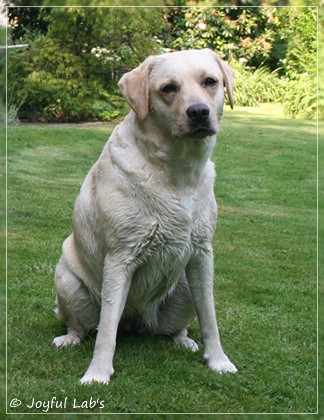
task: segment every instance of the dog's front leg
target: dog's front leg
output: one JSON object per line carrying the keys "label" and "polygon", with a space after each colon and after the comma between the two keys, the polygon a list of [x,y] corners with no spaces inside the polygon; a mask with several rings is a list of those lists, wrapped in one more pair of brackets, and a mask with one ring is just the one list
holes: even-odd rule
{"label": "dog's front leg", "polygon": [[186,269],[186,274],[192,294],[199,321],[203,341],[205,346],[204,359],[211,369],[220,373],[227,372],[235,373],[237,369],[230,361],[223,351],[220,340],[216,317],[213,294],[213,255],[212,250],[201,249],[191,257]]}
{"label": "dog's front leg", "polygon": [[123,267],[117,259],[111,258],[106,258],[104,269],[101,297],[101,310],[100,319],[94,352],[92,361],[87,371],[81,380],[81,384],[88,384],[92,382],[97,382],[107,384],[114,372],[113,365],[113,359],[115,350],[118,325],[123,312],[129,289],[131,280],[131,275],[127,272],[127,268]]}

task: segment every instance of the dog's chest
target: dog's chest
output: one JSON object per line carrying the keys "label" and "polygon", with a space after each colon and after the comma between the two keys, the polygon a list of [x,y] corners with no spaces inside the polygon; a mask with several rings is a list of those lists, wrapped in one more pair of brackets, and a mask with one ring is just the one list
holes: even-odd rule
{"label": "dog's chest", "polygon": [[133,252],[134,257],[133,261],[135,268],[132,278],[132,282],[127,305],[136,308],[143,307],[165,295],[175,283],[178,279],[180,274],[184,269],[189,259],[192,252],[192,241],[193,219],[190,203],[183,199],[171,212],[169,207],[168,212],[164,213],[162,208],[157,216],[147,228],[140,241],[136,243]]}

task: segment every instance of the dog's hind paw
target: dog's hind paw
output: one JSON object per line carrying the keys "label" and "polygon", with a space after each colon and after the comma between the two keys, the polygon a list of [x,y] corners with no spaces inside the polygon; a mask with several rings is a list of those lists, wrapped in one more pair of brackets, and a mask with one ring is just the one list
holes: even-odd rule
{"label": "dog's hind paw", "polygon": [[196,342],[192,339],[188,337],[186,332],[182,332],[174,336],[173,337],[173,341],[179,346],[185,347],[193,352],[195,352],[199,350],[199,348]]}
{"label": "dog's hind paw", "polygon": [[60,336],[54,338],[53,343],[57,348],[61,348],[66,347],[70,345],[75,345],[79,344],[81,340],[77,335],[71,334],[68,334]]}

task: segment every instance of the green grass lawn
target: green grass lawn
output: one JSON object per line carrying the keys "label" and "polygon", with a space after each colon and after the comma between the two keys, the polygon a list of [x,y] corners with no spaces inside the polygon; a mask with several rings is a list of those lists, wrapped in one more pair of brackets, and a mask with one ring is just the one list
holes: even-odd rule
{"label": "green grass lawn", "polygon": [[[94,413],[312,413],[317,411],[316,272],[316,128],[313,122],[284,119],[276,108],[226,110],[214,156],[217,166],[216,190],[219,207],[219,221],[215,238],[215,294],[223,348],[239,369],[236,375],[217,375],[202,365],[203,345],[197,354],[176,347],[165,337],[119,335],[114,366],[117,373],[108,386],[97,385],[81,386],[79,380],[91,360],[95,337],[90,337],[79,346],[60,351],[51,346],[53,337],[64,332],[66,327],[55,318],[53,311],[55,295],[53,285],[54,269],[60,255],[62,242],[71,230],[72,207],[83,179],[98,156],[113,127],[107,126],[58,126],[38,125],[10,126],[8,134],[8,370],[7,389],[8,403],[15,398],[21,401],[21,406],[7,409],[11,413],[42,413],[42,409],[28,408],[33,400],[49,401],[55,396],[59,402],[66,398],[66,409],[52,408],[48,412]],[[190,328],[190,335],[200,343],[199,327],[196,321]],[[100,409],[99,403],[89,409],[90,401],[103,401],[104,408]]]}

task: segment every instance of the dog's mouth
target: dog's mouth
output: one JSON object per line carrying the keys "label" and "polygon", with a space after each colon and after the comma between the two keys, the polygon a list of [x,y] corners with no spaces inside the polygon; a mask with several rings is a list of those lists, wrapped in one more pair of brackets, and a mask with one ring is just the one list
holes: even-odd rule
{"label": "dog's mouth", "polygon": [[206,122],[204,125],[203,123],[197,124],[191,124],[187,125],[178,131],[172,133],[175,138],[184,139],[202,139],[213,136],[218,133],[217,132],[217,125],[215,126]]}
{"label": "dog's mouth", "polygon": [[196,126],[192,127],[190,131],[188,133],[189,136],[193,138],[197,138],[197,139],[206,137],[211,136],[216,134],[216,130],[215,128],[208,125],[209,126]]}

